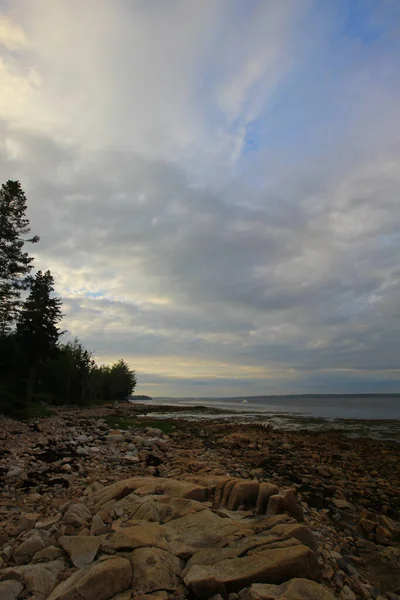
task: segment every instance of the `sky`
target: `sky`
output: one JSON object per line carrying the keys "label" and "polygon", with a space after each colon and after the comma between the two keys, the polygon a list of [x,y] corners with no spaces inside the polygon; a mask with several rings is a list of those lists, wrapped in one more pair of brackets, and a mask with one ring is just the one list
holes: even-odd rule
{"label": "sky", "polygon": [[123,358],[137,371],[137,393],[159,396],[230,396],[299,393],[400,392],[400,1],[394,0],[84,0],[0,0],[0,181],[19,179],[27,196],[32,233],[40,235],[42,241],[33,248],[37,268],[52,270],[63,303],[69,338],[77,336],[102,364]]}

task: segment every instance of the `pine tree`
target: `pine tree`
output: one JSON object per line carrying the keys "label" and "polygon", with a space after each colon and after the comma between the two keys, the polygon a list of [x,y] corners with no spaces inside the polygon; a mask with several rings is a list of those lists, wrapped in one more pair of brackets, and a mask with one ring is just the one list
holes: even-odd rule
{"label": "pine tree", "polygon": [[17,322],[16,335],[22,354],[25,358],[27,370],[26,400],[28,405],[31,401],[36,378],[37,370],[40,364],[50,357],[52,352],[55,348],[62,333],[56,325],[62,320],[61,299],[53,296],[54,288],[54,280],[50,272],[38,271],[32,282],[29,295],[23,304]]}
{"label": "pine tree", "polygon": [[26,242],[36,243],[40,239],[36,236],[26,240],[22,238],[30,232],[29,221],[25,216],[27,207],[25,195],[19,182],[10,180],[1,186],[0,193],[0,332],[7,332],[15,320],[20,302],[21,290],[27,288],[29,281],[28,276],[32,268],[33,259],[28,253],[23,251],[23,247]]}

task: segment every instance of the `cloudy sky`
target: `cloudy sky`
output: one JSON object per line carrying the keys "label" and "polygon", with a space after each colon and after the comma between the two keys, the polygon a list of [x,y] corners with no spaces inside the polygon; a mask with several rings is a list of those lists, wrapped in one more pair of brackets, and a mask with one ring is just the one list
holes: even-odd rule
{"label": "cloudy sky", "polygon": [[215,396],[293,393],[400,391],[400,1],[387,0],[0,0],[0,181],[19,178],[28,197],[32,231],[42,237],[35,249],[37,268],[51,268],[64,303],[65,326],[105,363],[123,357],[138,371],[138,393],[163,396]]}

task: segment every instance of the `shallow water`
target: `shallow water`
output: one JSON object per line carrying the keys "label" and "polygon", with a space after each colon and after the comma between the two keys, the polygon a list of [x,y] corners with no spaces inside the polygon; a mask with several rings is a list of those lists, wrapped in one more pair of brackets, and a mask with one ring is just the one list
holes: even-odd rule
{"label": "shallow water", "polygon": [[[245,398],[155,398],[140,403],[155,405],[170,405],[188,407],[186,411],[151,413],[151,417],[173,419],[182,418],[190,420],[218,420],[248,423],[260,423],[284,431],[307,430],[315,431],[338,430],[350,436],[361,436],[400,441],[400,396],[272,396]],[[193,407],[206,406],[210,411],[200,412]]]}

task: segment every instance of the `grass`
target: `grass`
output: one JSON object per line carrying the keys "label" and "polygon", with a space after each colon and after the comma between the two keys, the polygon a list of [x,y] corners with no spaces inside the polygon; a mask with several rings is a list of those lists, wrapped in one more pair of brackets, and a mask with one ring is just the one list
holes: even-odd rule
{"label": "grass", "polygon": [[171,433],[172,429],[177,424],[165,420],[133,419],[121,416],[115,415],[106,415],[102,417],[98,417],[99,419],[103,419],[109,427],[117,429],[125,430],[133,428],[142,428],[151,427],[159,429],[165,434]]}
{"label": "grass", "polygon": [[44,404],[38,403],[31,403],[33,404],[25,409],[24,414],[24,419],[32,419],[50,417],[54,415],[53,411]]}

